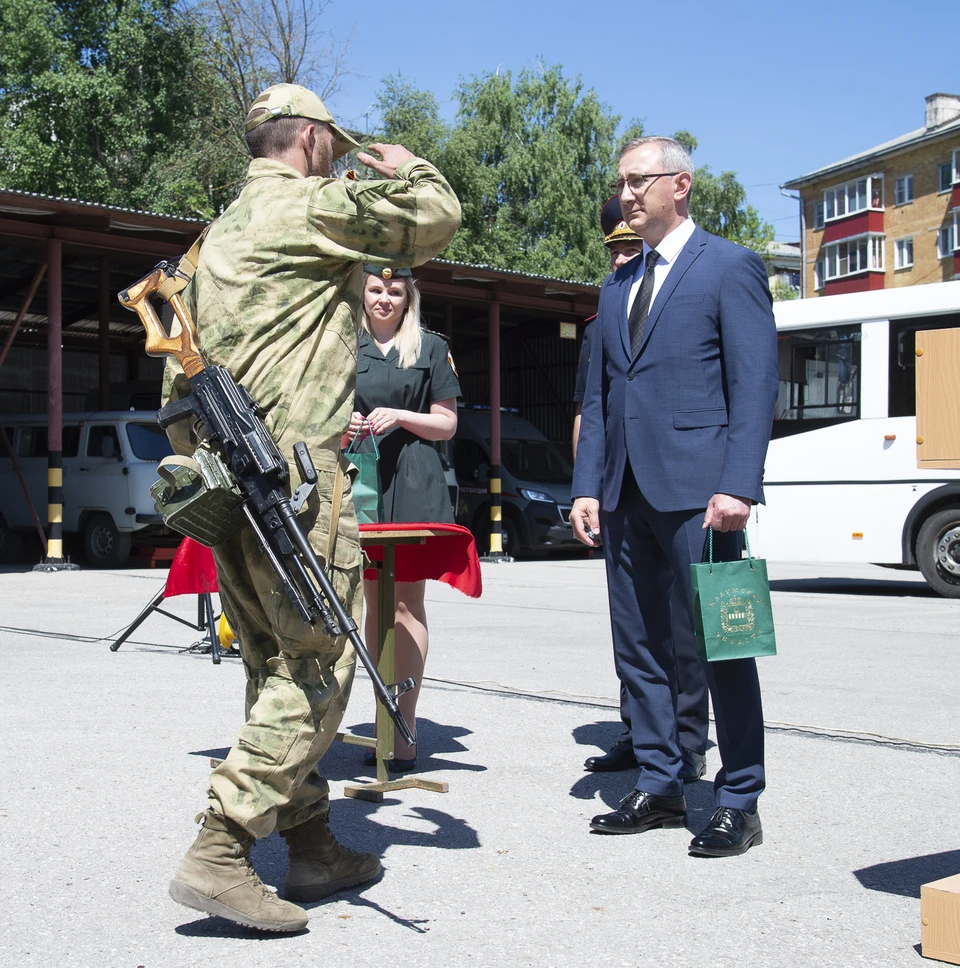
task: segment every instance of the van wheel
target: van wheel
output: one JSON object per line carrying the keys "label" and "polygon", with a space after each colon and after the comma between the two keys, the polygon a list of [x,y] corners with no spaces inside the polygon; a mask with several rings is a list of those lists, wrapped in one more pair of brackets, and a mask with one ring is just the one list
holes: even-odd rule
{"label": "van wheel", "polygon": [[916,557],[919,569],[930,586],[943,597],[960,598],[960,508],[947,508],[931,515],[921,527],[917,538]]}
{"label": "van wheel", "polygon": [[21,535],[13,531],[8,527],[2,514],[0,514],[0,563],[10,563],[14,562],[18,559],[22,546]]}
{"label": "van wheel", "polygon": [[129,556],[131,548],[131,533],[121,533],[110,515],[106,513],[97,513],[89,519],[84,530],[84,551],[89,564],[99,568],[116,568],[123,564]]}

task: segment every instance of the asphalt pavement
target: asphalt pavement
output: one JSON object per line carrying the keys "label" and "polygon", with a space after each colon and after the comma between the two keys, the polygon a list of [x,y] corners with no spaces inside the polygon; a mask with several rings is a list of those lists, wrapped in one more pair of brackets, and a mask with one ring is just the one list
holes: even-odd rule
{"label": "asphalt pavement", "polygon": [[[0,963],[11,967],[136,968],[335,966],[454,966],[778,968],[920,966],[919,885],[960,871],[960,726],[957,718],[959,601],[941,600],[913,574],[864,565],[770,564],[780,655],[760,661],[766,730],[768,788],[760,803],[765,843],[736,859],[689,858],[686,845],[713,812],[710,782],[687,785],[689,827],[616,838],[589,833],[589,818],[612,809],[633,786],[633,774],[586,774],[582,760],[610,745],[619,728],[602,562],[564,560],[483,566],[484,596],[473,601],[436,582],[427,587],[431,648],[419,719],[421,773],[449,783],[449,793],[403,790],[376,804],[342,797],[343,784],[372,777],[357,748],[336,743],[323,762],[333,792],[333,827],[344,844],[380,854],[386,871],[378,882],[311,906],[308,930],[289,936],[266,935],[177,906],[166,894],[168,880],[195,833],[193,818],[203,807],[208,760],[233,744],[243,716],[243,672],[238,661],[182,651],[201,635],[162,616],[152,616],[116,654],[107,643],[163,585],[163,570],[37,574],[25,567],[0,569],[0,642],[4,668],[0,715],[8,746],[0,812]],[[266,882],[283,885],[286,845],[274,835],[255,846],[254,862]],[[372,729],[374,700],[361,671],[343,724],[358,733]],[[195,599],[180,598],[167,606],[186,617],[196,613]],[[719,767],[717,750],[709,749],[708,778]]]}

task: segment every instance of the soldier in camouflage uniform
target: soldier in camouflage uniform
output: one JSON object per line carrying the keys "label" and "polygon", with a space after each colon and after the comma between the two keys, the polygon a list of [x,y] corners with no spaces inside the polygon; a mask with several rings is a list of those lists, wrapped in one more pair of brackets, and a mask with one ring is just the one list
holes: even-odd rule
{"label": "soldier in camouflage uniform", "polygon": [[[330,177],[333,160],[357,143],[336,125],[318,96],[300,86],[283,84],[269,88],[254,101],[246,120],[247,140],[253,157],[241,195],[210,228],[185,297],[197,326],[200,347],[209,361],[226,367],[267,412],[264,422],[292,467],[292,445],[306,440],[318,472],[319,486],[298,517],[338,593],[357,622],[361,613],[359,533],[346,474],[334,539],[330,539],[332,498],[338,470],[349,469],[338,449],[353,410],[363,263],[414,267],[439,254],[459,226],[460,208],[455,194],[436,168],[397,145],[370,145],[382,159],[361,152],[359,159],[384,179],[354,181]],[[248,678],[247,719],[237,743],[212,775],[202,830],[174,876],[169,893],[180,903],[264,930],[295,931],[307,924],[306,912],[264,887],[249,862],[251,843],[277,829],[288,842],[291,860],[284,895],[295,900],[313,901],[376,876],[381,868],[375,855],[354,853],[336,843],[329,829],[328,787],[316,765],[334,738],[349,697],[356,657],[349,643],[301,621],[247,528],[214,548],[224,609],[238,637]],[[184,376],[172,365],[165,379],[166,397],[172,401],[190,392]],[[189,452],[192,445],[182,438],[172,438],[177,450]]]}

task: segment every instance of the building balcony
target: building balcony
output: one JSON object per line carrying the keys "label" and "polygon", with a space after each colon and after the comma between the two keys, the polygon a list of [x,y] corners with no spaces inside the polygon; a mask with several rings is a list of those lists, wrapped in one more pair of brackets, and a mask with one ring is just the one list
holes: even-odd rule
{"label": "building balcony", "polygon": [[884,228],[884,211],[872,210],[866,210],[843,218],[830,221],[824,226],[822,242],[825,244],[869,233],[876,234],[883,234]]}

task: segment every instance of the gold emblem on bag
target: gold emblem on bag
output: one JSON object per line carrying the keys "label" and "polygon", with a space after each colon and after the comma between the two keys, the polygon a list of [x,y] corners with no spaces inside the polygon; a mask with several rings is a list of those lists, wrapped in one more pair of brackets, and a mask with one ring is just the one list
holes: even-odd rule
{"label": "gold emblem on bag", "polygon": [[752,600],[740,597],[732,597],[720,603],[720,621],[723,632],[728,635],[733,634],[749,635],[755,631],[755,615]]}

